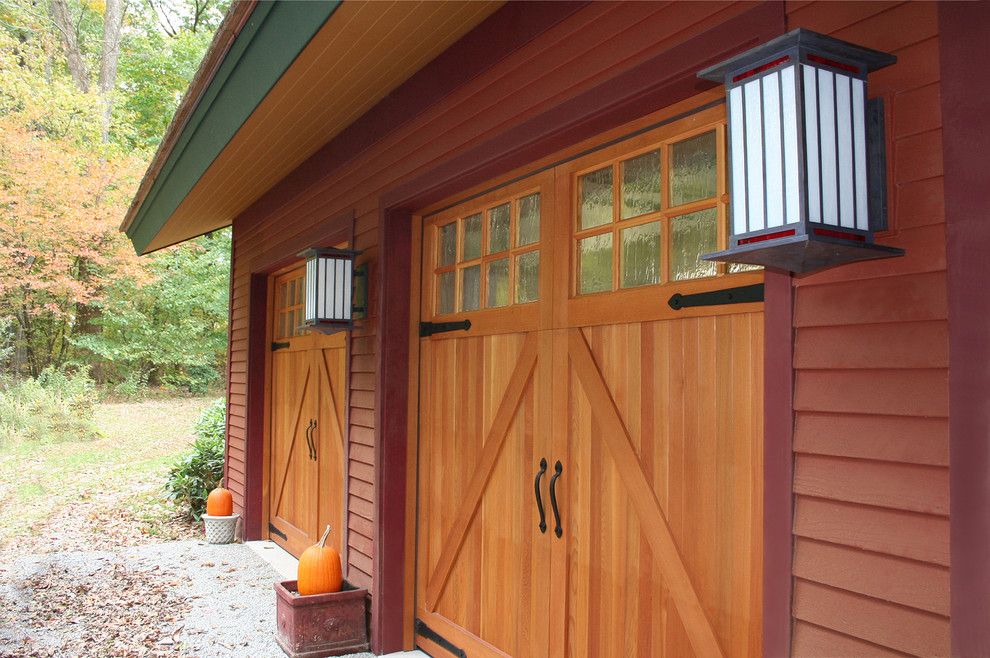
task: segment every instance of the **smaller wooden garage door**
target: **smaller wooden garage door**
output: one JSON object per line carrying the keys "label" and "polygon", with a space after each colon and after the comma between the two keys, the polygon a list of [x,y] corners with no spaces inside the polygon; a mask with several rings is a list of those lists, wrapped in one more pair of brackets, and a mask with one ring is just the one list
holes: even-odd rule
{"label": "smaller wooden garage door", "polygon": [[274,338],[271,377],[271,422],[268,483],[269,537],[297,557],[307,547],[316,542],[327,524],[333,527],[330,541],[338,550],[342,549],[344,485],[344,453],[343,434],[346,382],[346,338],[344,333],[325,335],[307,333],[300,328],[302,320],[304,271],[300,268],[276,278],[272,334]]}
{"label": "smaller wooden garage door", "polygon": [[[421,338],[417,617],[422,621],[417,641],[435,656],[457,655],[444,640],[471,656],[599,658],[761,655],[762,559],[762,411],[763,315],[761,302],[673,309],[669,297],[761,284],[763,272],[705,262],[699,256],[726,243],[725,139],[722,108],[713,108],[561,165],[552,171],[454,207],[424,221],[423,319],[435,322],[471,321],[470,329]],[[524,198],[540,191],[539,243],[519,243]],[[529,250],[539,253],[533,296],[519,296],[523,257]]]}

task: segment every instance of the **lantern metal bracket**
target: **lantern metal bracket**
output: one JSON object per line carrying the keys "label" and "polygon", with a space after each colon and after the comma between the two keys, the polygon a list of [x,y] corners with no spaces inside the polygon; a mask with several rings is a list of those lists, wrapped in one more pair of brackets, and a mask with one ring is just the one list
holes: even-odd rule
{"label": "lantern metal bracket", "polygon": [[428,337],[440,333],[463,330],[466,331],[471,328],[471,320],[464,320],[462,321],[440,322],[421,322],[419,333],[420,337]]}
{"label": "lantern metal bracket", "polygon": [[764,284],[752,284],[754,285],[736,287],[684,295],[676,293],[669,298],[668,305],[675,310],[680,310],[687,307],[710,306],[745,303],[760,302],[764,301]]}

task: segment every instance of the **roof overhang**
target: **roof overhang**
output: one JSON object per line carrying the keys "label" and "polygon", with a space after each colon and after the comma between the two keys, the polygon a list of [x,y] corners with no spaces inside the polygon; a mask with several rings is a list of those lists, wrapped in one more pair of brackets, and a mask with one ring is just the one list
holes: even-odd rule
{"label": "roof overhang", "polygon": [[146,173],[122,226],[138,253],[147,253],[229,225],[254,201],[365,112],[492,13],[502,2],[410,2],[382,3],[333,0],[329,2],[235,2],[230,9]]}

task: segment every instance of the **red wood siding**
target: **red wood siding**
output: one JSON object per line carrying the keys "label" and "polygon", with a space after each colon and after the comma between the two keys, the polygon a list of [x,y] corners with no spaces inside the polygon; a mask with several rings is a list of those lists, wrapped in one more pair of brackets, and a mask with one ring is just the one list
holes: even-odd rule
{"label": "red wood siding", "polygon": [[870,76],[870,95],[885,98],[889,139],[891,230],[881,241],[908,249],[904,258],[848,266],[795,280],[794,337],[794,460],[793,655],[948,655],[949,647],[948,340],[937,7],[930,3],[842,3],[792,2],[787,4],[788,28],[805,27],[898,55],[898,64]]}
{"label": "red wood siding", "polygon": [[[383,102],[389,121],[364,144],[345,134],[343,144],[359,146],[349,153],[326,149],[290,175],[234,222],[233,235],[236,257],[233,270],[231,319],[229,480],[238,509],[243,509],[246,488],[245,463],[249,301],[251,274],[285,263],[293,254],[338,229],[340,213],[354,211],[354,246],[364,251],[361,260],[370,263],[370,316],[353,334],[350,365],[347,575],[357,585],[370,585],[374,570],[376,440],[375,415],[378,326],[376,266],[378,259],[380,200],[384,193],[421,176],[453,154],[465,152],[519,124],[661,54],[753,7],[752,3],[720,2],[673,6],[659,3],[591,4],[575,12],[573,5],[560,20],[545,19],[549,27],[538,39],[513,44],[513,51],[498,59],[481,75],[468,77],[453,90],[431,90],[419,80],[416,93],[435,92],[435,100],[410,116]],[[519,6],[504,11],[525,12]]]}

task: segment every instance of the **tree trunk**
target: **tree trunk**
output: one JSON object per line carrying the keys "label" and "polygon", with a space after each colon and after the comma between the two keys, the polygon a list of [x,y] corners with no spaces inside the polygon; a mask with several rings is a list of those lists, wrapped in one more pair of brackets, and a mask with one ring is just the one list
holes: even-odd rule
{"label": "tree trunk", "polygon": [[120,39],[124,9],[124,0],[106,0],[104,16],[103,46],[98,84],[101,101],[102,114],[101,119],[101,138],[104,143],[108,142],[113,104],[113,92],[115,87],[120,49]]}
{"label": "tree trunk", "polygon": [[82,92],[89,92],[89,82],[86,68],[78,42],[78,36],[66,0],[50,0],[50,9],[54,23],[60,31],[70,74],[76,85]]}

